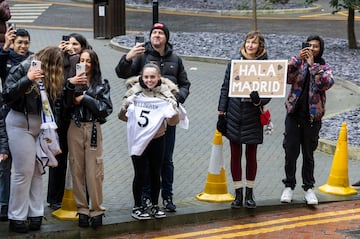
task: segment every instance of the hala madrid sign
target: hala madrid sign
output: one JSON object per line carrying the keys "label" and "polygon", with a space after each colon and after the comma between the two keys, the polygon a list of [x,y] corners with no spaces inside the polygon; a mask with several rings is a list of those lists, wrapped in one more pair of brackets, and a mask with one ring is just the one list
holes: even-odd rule
{"label": "hala madrid sign", "polygon": [[287,66],[288,62],[287,60],[232,60],[231,67],[229,97],[240,97],[249,98],[249,94],[253,91],[257,91],[261,97],[268,98],[276,98],[285,97],[286,89]]}

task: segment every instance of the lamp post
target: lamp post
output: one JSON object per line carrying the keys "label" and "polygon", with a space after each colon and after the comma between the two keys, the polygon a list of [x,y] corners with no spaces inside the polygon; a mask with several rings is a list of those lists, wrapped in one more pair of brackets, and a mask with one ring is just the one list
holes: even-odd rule
{"label": "lamp post", "polygon": [[158,21],[159,23],[159,15],[158,4],[158,0],[153,0],[153,24],[157,23]]}
{"label": "lamp post", "polygon": [[257,29],[257,15],[256,11],[257,7],[256,4],[256,0],[254,0],[252,1],[252,5],[253,15],[252,13],[253,17],[253,24],[252,22],[253,30],[256,31]]}

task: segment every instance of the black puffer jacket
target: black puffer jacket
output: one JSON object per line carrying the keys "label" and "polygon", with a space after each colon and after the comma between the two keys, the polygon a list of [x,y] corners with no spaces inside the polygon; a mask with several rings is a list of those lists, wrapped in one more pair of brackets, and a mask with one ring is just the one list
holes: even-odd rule
{"label": "black puffer jacket", "polygon": [[175,96],[178,102],[184,103],[186,99],[189,94],[189,89],[191,84],[187,78],[187,74],[184,68],[181,58],[173,52],[172,45],[168,42],[165,49],[165,54],[162,56],[152,47],[150,42],[145,42],[145,53],[129,62],[125,60],[126,55],[123,55],[115,69],[118,77],[126,79],[132,76],[138,76],[141,72],[144,65],[148,63],[156,63],[160,68],[161,72],[161,76],[169,79],[178,86],[179,92]]}
{"label": "black puffer jacket", "polygon": [[[223,83],[221,89],[219,102],[218,106],[218,110],[226,113],[227,124],[227,128],[225,136],[231,141],[241,144],[261,144],[263,141],[263,127],[260,122],[260,112],[259,107],[254,106],[250,98],[242,98],[228,97],[230,79],[231,67],[231,60],[227,66],[225,74]],[[261,98],[261,104],[263,105],[267,104],[271,100],[267,98]],[[263,60],[268,58],[266,54],[257,60]],[[234,59],[243,59],[245,58],[241,55]]]}

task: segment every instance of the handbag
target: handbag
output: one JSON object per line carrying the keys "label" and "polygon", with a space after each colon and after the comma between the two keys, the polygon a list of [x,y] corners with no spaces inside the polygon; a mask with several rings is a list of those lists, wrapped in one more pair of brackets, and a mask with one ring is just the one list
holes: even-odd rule
{"label": "handbag", "polygon": [[264,110],[263,107],[260,107],[260,113],[261,111],[260,117],[260,121],[262,125],[268,125],[271,121],[271,115],[269,110],[267,109]]}

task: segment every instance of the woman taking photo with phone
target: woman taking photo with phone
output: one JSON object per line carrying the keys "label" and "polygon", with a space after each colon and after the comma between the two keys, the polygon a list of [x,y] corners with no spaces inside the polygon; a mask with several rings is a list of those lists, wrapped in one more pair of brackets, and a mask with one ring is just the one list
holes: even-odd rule
{"label": "woman taking photo with phone", "polygon": [[[65,86],[65,107],[69,109],[71,116],[71,120],[68,132],[69,162],[71,169],[73,184],[74,199],[78,211],[79,219],[78,223],[79,227],[89,227],[90,225],[94,228],[102,225],[102,219],[105,210],[102,206],[103,198],[103,184],[104,174],[102,137],[101,124],[106,123],[106,117],[112,113],[112,103],[110,97],[110,86],[107,80],[102,80],[99,60],[97,55],[93,50],[85,49],[80,55],[80,63],[85,64],[85,71],[79,75],[68,80]],[[87,199],[87,192],[89,196],[90,204]]]}
{"label": "woman taking photo with phone", "polygon": [[[6,129],[8,134],[10,151],[11,151],[13,163],[13,175],[11,181],[10,198],[9,203],[8,216],[10,223],[10,230],[16,232],[25,233],[29,230],[39,230],[41,226],[44,213],[44,207],[42,178],[40,169],[37,165],[36,154],[36,146],[35,141],[40,132],[42,104],[39,87],[37,80],[42,79],[49,101],[53,113],[55,110],[54,103],[58,96],[62,93],[63,85],[63,56],[61,50],[57,47],[46,47],[24,61],[10,71],[7,77],[3,91],[4,102],[11,108],[6,118]],[[41,63],[41,67],[36,69],[31,67],[31,61],[35,59]]]}

